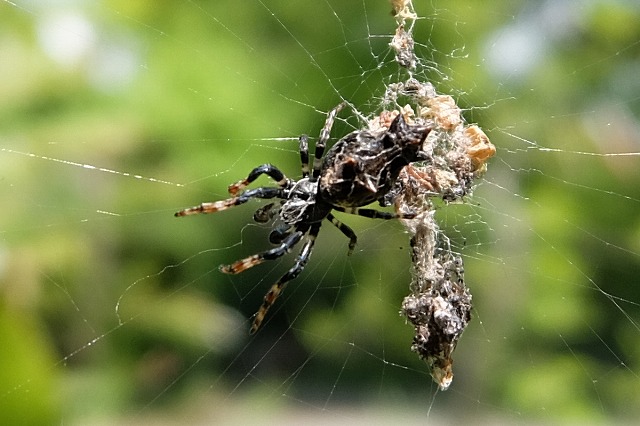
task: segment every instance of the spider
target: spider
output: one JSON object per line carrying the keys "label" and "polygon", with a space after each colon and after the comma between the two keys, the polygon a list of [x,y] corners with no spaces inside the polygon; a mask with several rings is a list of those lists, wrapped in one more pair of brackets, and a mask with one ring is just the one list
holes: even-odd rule
{"label": "spider", "polygon": [[[275,215],[279,216],[269,236],[269,241],[277,247],[247,257],[228,265],[220,265],[221,273],[238,274],[267,260],[274,260],[286,254],[306,236],[305,242],[295,260],[295,264],[270,288],[254,318],[250,331],[252,335],[259,329],[268,311],[288,283],[302,272],[310,256],[324,218],[335,226],[349,239],[348,254],[352,253],[358,240],[354,231],[335,217],[331,212],[336,211],[378,219],[413,218],[414,213],[390,213],[362,207],[377,201],[383,206],[387,205],[385,197],[392,189],[402,168],[412,162],[429,159],[421,150],[422,144],[432,128],[424,126],[408,124],[400,112],[386,129],[375,132],[368,130],[357,130],[343,137],[323,156],[336,115],[346,105],[344,101],[328,113],[325,124],[316,143],[313,162],[310,170],[308,136],[302,135],[299,139],[299,147],[302,175],[298,181],[286,177],[275,165],[263,164],[253,169],[246,178],[227,187],[232,198],[220,201],[208,202],[174,213],[177,217],[205,213],[214,213],[243,204],[253,198],[281,200],[276,208],[276,203],[270,203],[258,209],[254,215],[254,220],[263,223],[270,221]],[[264,173],[277,183],[275,187],[261,187],[242,191]]]}

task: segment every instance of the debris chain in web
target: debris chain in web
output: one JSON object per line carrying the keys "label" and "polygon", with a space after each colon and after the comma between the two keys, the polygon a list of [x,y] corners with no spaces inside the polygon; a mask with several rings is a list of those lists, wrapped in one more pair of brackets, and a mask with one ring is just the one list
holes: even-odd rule
{"label": "debris chain in web", "polygon": [[[465,124],[459,107],[451,96],[439,94],[431,83],[411,78],[404,82],[392,83],[387,88],[384,101],[385,111],[370,121],[370,128],[386,127],[399,113],[403,114],[408,123],[427,126],[432,129],[424,143],[423,150],[427,158],[424,162],[412,164],[404,168],[387,202],[394,205],[398,213],[416,213],[415,218],[402,220],[411,236],[412,271],[411,294],[403,299],[401,312],[414,327],[415,333],[411,349],[426,361],[433,379],[441,390],[447,390],[453,379],[452,354],[465,328],[471,320],[472,298],[464,279],[464,266],[462,256],[452,251],[448,238],[440,231],[435,219],[434,199],[442,199],[445,203],[459,201],[472,193],[474,182],[485,173],[487,160],[495,154],[495,148],[481,129],[476,125]],[[412,27],[417,17],[410,0],[392,0],[393,11],[398,27],[390,45],[396,54],[396,62],[412,74],[418,60],[413,49]]]}

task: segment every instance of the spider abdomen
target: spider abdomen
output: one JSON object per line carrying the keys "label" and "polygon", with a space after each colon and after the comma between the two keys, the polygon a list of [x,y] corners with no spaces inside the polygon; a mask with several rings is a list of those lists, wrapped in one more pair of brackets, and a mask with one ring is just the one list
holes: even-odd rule
{"label": "spider abdomen", "polygon": [[430,129],[420,126],[412,126],[407,124],[400,113],[385,133],[377,134],[364,130],[354,132],[341,139],[328,151],[323,161],[318,190],[319,197],[335,206],[350,207],[360,207],[381,199],[390,191],[403,167],[414,161],[420,160],[420,149]]}

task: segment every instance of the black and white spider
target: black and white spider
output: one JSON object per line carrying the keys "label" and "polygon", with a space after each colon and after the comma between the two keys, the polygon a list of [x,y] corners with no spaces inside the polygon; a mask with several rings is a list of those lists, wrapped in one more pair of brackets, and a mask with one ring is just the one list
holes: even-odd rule
{"label": "black and white spider", "polygon": [[[281,200],[277,208],[273,202],[260,208],[253,214],[256,222],[266,222],[279,213],[279,218],[269,237],[270,242],[278,247],[244,258],[229,265],[221,265],[220,270],[225,273],[237,274],[268,260],[276,259],[287,253],[306,236],[306,240],[293,266],[268,291],[250,329],[251,335],[258,330],[267,312],[287,284],[300,274],[309,258],[323,219],[327,219],[349,238],[349,255],[354,250],[357,238],[353,230],[333,216],[332,210],[378,219],[413,218],[414,214],[396,214],[361,207],[377,201],[384,205],[384,198],[392,189],[402,168],[412,162],[428,159],[420,149],[431,128],[407,123],[400,112],[386,128],[380,131],[360,130],[352,132],[341,139],[323,156],[333,123],[337,114],[346,104],[342,102],[329,113],[316,145],[311,173],[309,167],[308,139],[306,135],[300,137],[300,156],[302,167],[302,178],[298,180],[289,179],[276,167],[270,164],[263,164],[253,169],[245,179],[229,186],[228,191],[233,197],[226,200],[205,203],[177,212],[174,216],[184,216],[203,213],[213,213],[243,204],[253,198],[271,199],[276,198]],[[240,192],[264,173],[276,181],[277,187],[262,187]]]}

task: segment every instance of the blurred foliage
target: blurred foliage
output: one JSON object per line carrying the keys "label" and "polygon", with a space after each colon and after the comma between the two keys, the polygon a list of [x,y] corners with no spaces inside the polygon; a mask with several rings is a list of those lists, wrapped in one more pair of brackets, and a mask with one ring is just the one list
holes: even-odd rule
{"label": "blurred foliage", "polygon": [[[174,220],[173,211],[208,200],[226,198],[226,187],[255,166],[270,161],[295,178],[300,170],[296,136],[317,133],[341,94],[366,114],[376,111],[386,83],[401,78],[386,43],[395,26],[387,2],[0,2],[0,424],[66,424],[152,411],[186,420],[194,400],[251,401],[252,410],[277,410],[281,394],[323,407],[325,402],[419,404],[421,409],[433,388],[424,365],[409,351],[412,330],[397,315],[409,278],[408,241],[400,225],[348,218],[360,245],[348,260],[343,235],[326,225],[305,273],[292,283],[273,309],[266,327],[252,340],[247,336],[248,319],[259,305],[268,286],[288,267],[290,259],[230,277],[218,273],[217,266],[265,248],[268,227],[251,224],[252,209]],[[638,7],[624,2],[592,2],[582,7],[569,38],[551,41],[549,49],[528,73],[492,74],[482,65],[491,38],[531,11],[524,2],[431,2],[415,6],[427,18],[416,25],[418,49],[424,68],[441,92],[454,94],[470,121],[480,122],[500,151],[489,167],[487,181],[468,205],[449,206],[438,213],[449,236],[464,256],[477,316],[458,347],[453,390],[437,396],[436,413],[459,418],[490,415],[558,421],[636,418],[640,406],[640,169],[634,159],[578,155],[638,151],[640,29]],[[336,123],[334,136],[360,125],[355,117]]]}

